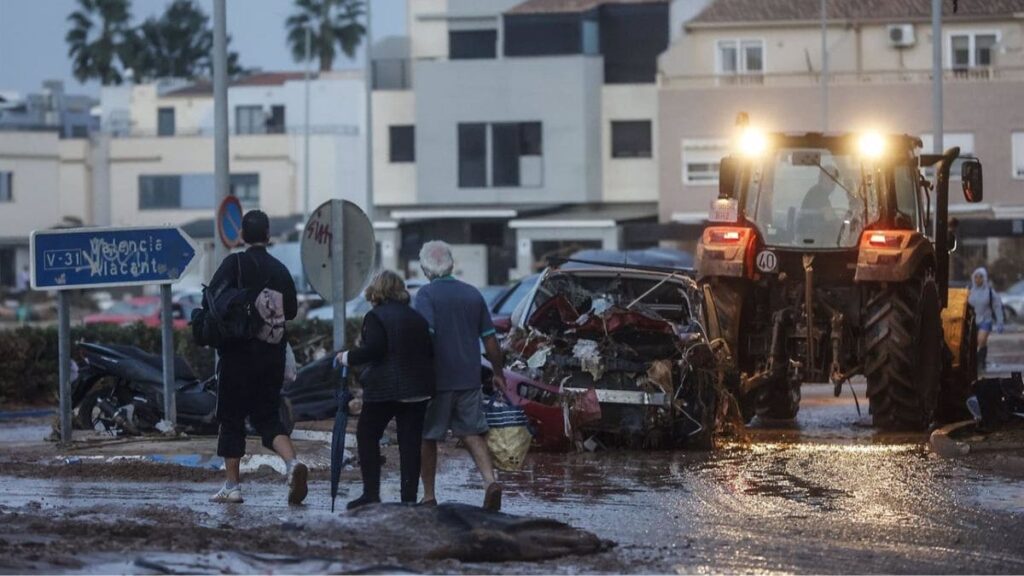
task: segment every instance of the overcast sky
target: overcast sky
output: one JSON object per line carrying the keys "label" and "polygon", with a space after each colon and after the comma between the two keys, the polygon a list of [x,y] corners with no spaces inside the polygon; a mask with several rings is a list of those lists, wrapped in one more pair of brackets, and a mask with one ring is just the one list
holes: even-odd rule
{"label": "overcast sky", "polygon": [[[67,91],[98,94],[98,83],[83,85],[73,78],[64,37],[68,28],[67,17],[77,6],[76,0],[0,0],[0,91],[11,90],[23,93],[40,91],[43,80],[52,79],[64,80]],[[285,20],[293,10],[293,0],[227,0],[228,31],[232,38],[230,48],[240,53],[240,62],[247,68],[257,67],[266,70],[299,70],[302,66],[293,62],[286,44]],[[405,33],[405,0],[373,0],[373,35],[375,39]],[[132,13],[136,24],[148,17],[160,15],[171,0],[132,0]],[[352,62],[345,59],[336,60],[335,69],[361,64],[361,50]],[[196,0],[202,8],[212,18],[213,0]]]}

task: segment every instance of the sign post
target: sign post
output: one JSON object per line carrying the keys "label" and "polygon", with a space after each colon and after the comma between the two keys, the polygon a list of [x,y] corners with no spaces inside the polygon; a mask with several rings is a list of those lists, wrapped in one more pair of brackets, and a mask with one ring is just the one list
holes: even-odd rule
{"label": "sign post", "polygon": [[165,418],[175,423],[173,341],[170,285],[178,281],[187,272],[197,253],[197,246],[189,236],[177,227],[164,226],[149,228],[84,228],[33,232],[30,241],[31,285],[34,290],[57,290],[59,307],[59,377],[61,442],[71,442],[70,311],[67,290],[157,284],[161,285]]}
{"label": "sign post", "polygon": [[172,308],[172,293],[170,284],[164,284],[160,286],[161,292],[161,329],[164,399],[164,418],[176,429],[176,424],[175,371]]}
{"label": "sign post", "polygon": [[70,382],[70,310],[68,294],[62,290],[58,295],[58,356],[60,426],[61,442],[66,443],[71,441],[72,424],[71,420],[72,406]]}
{"label": "sign post", "polygon": [[341,201],[334,201],[331,212],[331,274],[333,313],[333,342],[335,351],[345,348],[346,322],[346,305],[347,301],[345,289],[345,241],[344,212]]}
{"label": "sign post", "polygon": [[331,200],[319,206],[311,215],[306,224],[301,241],[301,256],[304,272],[310,285],[326,300],[331,302],[334,310],[333,342],[335,350],[339,350],[345,346],[345,303],[357,296],[366,284],[373,270],[376,251],[375,239],[372,226],[366,214],[353,203],[341,200]]}

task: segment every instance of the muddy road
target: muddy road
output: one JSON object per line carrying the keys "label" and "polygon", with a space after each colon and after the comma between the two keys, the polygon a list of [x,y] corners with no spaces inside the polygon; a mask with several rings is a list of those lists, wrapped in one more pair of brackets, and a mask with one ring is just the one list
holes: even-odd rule
{"label": "muddy road", "polygon": [[[202,468],[135,462],[62,464],[51,446],[25,447],[26,426],[0,422],[0,449],[16,446],[0,456],[0,571],[129,572],[203,572],[414,571],[532,573],[617,572],[1024,573],[1024,477],[990,469],[984,461],[950,461],[928,452],[925,434],[895,435],[875,432],[858,413],[848,390],[836,400],[827,386],[806,386],[798,422],[783,428],[754,423],[748,443],[735,443],[713,453],[613,451],[572,455],[532,454],[524,471],[503,475],[507,513],[558,519],[617,543],[605,552],[534,562],[484,563],[422,557],[432,529],[418,517],[387,520],[390,507],[357,515],[329,512],[327,473],[316,471],[306,507],[287,508],[282,477],[266,468],[246,477],[244,505],[215,507],[205,500],[218,487],[218,473]],[[481,495],[471,461],[461,452],[449,448],[438,482],[441,500],[477,504]],[[389,446],[383,498],[397,501],[397,452]],[[341,490],[345,499],[359,495],[355,471],[347,471]],[[863,385],[855,386],[863,403]]]}

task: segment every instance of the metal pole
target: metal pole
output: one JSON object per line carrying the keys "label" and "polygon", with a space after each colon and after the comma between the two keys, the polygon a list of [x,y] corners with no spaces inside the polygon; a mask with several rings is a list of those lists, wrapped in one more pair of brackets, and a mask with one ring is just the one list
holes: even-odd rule
{"label": "metal pole", "polygon": [[943,80],[942,57],[942,0],[932,0],[932,45],[933,103],[933,152],[940,155],[943,151]]}
{"label": "metal pole", "polygon": [[303,209],[304,221],[308,221],[310,213],[310,166],[309,157],[310,135],[310,88],[311,72],[310,68],[311,62],[311,25],[306,27],[305,40],[305,51],[306,59],[305,68],[304,89],[305,93],[304,120],[304,147],[303,158],[304,180],[303,193],[304,197],[303,204]]}
{"label": "metal pole", "polygon": [[344,200],[333,199],[331,203],[331,276],[333,315],[333,342],[335,350],[342,350],[345,346],[346,311],[345,280],[344,237]]}
{"label": "metal pole", "polygon": [[372,104],[374,73],[372,50],[373,39],[372,34],[371,6],[373,0],[367,0],[366,5],[366,30],[365,34],[366,42],[366,71],[364,80],[366,91],[366,116],[365,120],[366,144],[366,213],[372,222],[374,218],[373,163],[373,147]]}
{"label": "metal pole", "polygon": [[227,82],[228,84],[226,45],[226,0],[214,0],[213,83],[214,91],[214,114],[215,192],[215,208],[214,261],[211,270],[215,270],[227,254],[227,249],[220,240],[221,236],[221,226],[216,211],[229,193],[229,159]]}
{"label": "metal pole", "polygon": [[820,4],[821,10],[821,47],[822,59],[821,82],[821,101],[822,111],[821,128],[822,132],[827,132],[829,128],[829,88],[828,84],[829,66],[829,60],[827,46],[827,0],[821,0]]}
{"label": "metal pole", "polygon": [[72,414],[70,376],[70,322],[69,297],[66,290],[60,290],[58,294],[58,345],[59,359],[58,363],[59,375],[60,434],[62,443],[69,443],[72,439]]}
{"label": "metal pole", "polygon": [[163,284],[161,288],[161,324],[163,375],[164,399],[164,419],[168,421],[176,428],[176,420],[175,375],[172,306],[172,292],[170,284]]}

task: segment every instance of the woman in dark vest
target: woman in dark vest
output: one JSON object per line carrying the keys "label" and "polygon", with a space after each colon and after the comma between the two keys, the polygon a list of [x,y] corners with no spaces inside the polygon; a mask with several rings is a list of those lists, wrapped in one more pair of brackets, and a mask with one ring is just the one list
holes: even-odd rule
{"label": "woman in dark vest", "polygon": [[362,408],[357,427],[358,454],[363,482],[363,495],[347,504],[349,510],[368,504],[380,502],[380,439],[392,418],[396,420],[401,467],[401,502],[416,503],[420,473],[420,450],[425,410],[435,388],[432,345],[428,322],[408,305],[410,298],[403,279],[392,271],[384,270],[377,274],[365,291],[365,297],[374,307],[364,318],[359,345],[338,355],[337,362],[354,367],[363,388]]}

